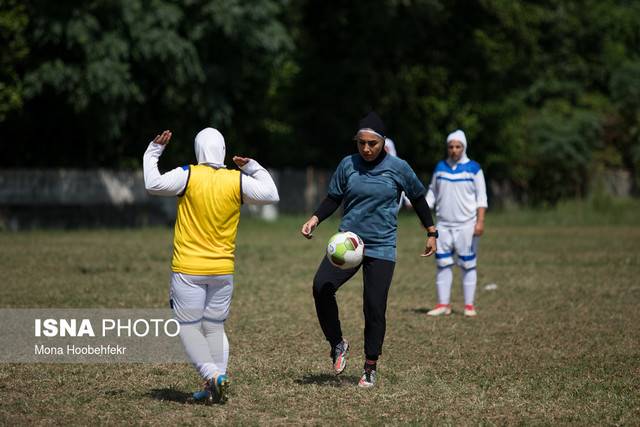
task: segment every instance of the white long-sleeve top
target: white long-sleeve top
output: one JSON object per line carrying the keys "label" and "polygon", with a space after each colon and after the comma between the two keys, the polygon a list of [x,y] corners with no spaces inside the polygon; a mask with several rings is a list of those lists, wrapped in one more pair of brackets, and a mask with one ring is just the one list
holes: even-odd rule
{"label": "white long-sleeve top", "polygon": [[475,223],[477,219],[477,208],[488,208],[484,175],[479,164],[472,160],[450,164],[446,160],[442,160],[436,165],[427,194],[427,203],[432,209],[435,204],[438,225],[446,227],[457,227]]}
{"label": "white long-sleeve top", "polygon": [[[183,192],[188,182],[189,170],[188,166],[184,167],[178,167],[163,174],[159,172],[157,163],[166,146],[151,142],[143,155],[143,165],[145,188],[150,194],[162,196],[177,196]],[[240,168],[244,176],[241,181],[242,187],[243,202],[250,204],[261,205],[279,202],[279,196],[277,188],[269,172],[256,161],[251,159],[248,163]]]}

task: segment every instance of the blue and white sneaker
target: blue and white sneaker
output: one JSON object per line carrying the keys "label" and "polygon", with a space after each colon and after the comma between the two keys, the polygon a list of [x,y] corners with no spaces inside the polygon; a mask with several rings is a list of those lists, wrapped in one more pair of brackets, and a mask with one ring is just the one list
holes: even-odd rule
{"label": "blue and white sneaker", "polygon": [[209,400],[210,402],[223,404],[227,402],[229,395],[229,391],[230,381],[226,374],[221,374],[209,380],[205,389],[210,393]]}
{"label": "blue and white sneaker", "polygon": [[208,404],[215,403],[225,403],[228,399],[230,381],[226,375],[222,374],[205,382],[203,390],[200,390],[193,393],[192,397],[195,402],[200,402]]}

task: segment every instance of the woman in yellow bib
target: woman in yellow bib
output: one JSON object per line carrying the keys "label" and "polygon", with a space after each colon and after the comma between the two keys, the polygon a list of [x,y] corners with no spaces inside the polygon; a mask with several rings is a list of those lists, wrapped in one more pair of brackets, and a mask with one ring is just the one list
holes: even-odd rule
{"label": "woman in yellow bib", "polygon": [[228,396],[229,379],[226,374],[229,351],[228,340],[224,330],[224,322],[228,315],[233,289],[235,242],[242,203],[265,204],[279,202],[278,192],[270,173],[253,159],[236,156],[232,160],[241,170],[228,170],[224,164],[226,147],[222,134],[214,128],[205,128],[195,136],[195,151],[198,164],[179,167],[160,175],[157,165],[158,160],[173,135],[167,129],[150,143],[143,157],[145,187],[150,194],[162,196],[178,196],[178,203],[174,234],[170,299],[174,314],[180,325],[180,336],[186,352],[205,382],[204,390],[194,393],[194,399],[225,402]]}

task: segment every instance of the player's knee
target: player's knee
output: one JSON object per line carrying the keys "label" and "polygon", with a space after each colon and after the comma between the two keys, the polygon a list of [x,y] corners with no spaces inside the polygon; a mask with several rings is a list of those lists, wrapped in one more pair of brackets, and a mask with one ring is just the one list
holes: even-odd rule
{"label": "player's knee", "polygon": [[449,256],[449,257],[436,258],[436,263],[438,268],[445,268],[450,266],[454,264],[453,258]]}
{"label": "player's knee", "polygon": [[385,326],[386,322],[386,312],[385,308],[378,305],[371,305],[363,310],[365,320],[365,324],[371,327],[376,327],[381,328]]}
{"label": "player's knee", "polygon": [[325,296],[329,296],[335,294],[335,290],[333,284],[324,280],[323,280],[316,276],[313,282],[313,295],[315,299],[321,298]]}
{"label": "player's knee", "polygon": [[184,323],[180,322],[179,336],[183,339],[190,340],[196,335],[200,332],[201,322],[195,323]]}
{"label": "player's knee", "polygon": [[206,316],[203,319],[202,324],[202,328],[205,335],[206,336],[217,333],[224,327],[224,322],[226,319],[226,315],[218,315],[220,316],[213,315],[212,317]]}
{"label": "player's knee", "polygon": [[322,296],[327,294],[326,290],[329,286],[325,286],[321,283],[313,281],[313,298],[317,300],[318,299],[322,298]]}
{"label": "player's knee", "polygon": [[211,310],[209,309],[205,311],[203,318],[203,326],[206,322],[211,323],[223,323],[227,319],[228,315],[228,310]]}
{"label": "player's knee", "polygon": [[475,257],[472,259],[464,260],[462,259],[458,260],[458,264],[462,269],[467,270],[471,270],[476,268],[477,262],[476,258]]}
{"label": "player's knee", "polygon": [[476,268],[476,266],[477,258],[475,254],[470,254],[472,255],[460,255],[456,261],[457,261],[457,263],[460,267],[461,268],[465,270],[470,270]]}
{"label": "player's knee", "polygon": [[173,311],[175,319],[181,324],[196,324],[202,320],[203,314],[203,308],[190,308],[182,307],[178,305],[174,304]]}

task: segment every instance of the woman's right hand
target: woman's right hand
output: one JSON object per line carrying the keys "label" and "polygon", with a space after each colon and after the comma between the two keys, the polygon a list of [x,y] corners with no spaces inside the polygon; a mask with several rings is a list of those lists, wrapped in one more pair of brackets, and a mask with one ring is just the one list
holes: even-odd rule
{"label": "woman's right hand", "polygon": [[319,222],[318,218],[314,215],[308,220],[303,225],[301,229],[301,233],[305,238],[310,239],[313,237],[313,232],[317,226]]}

